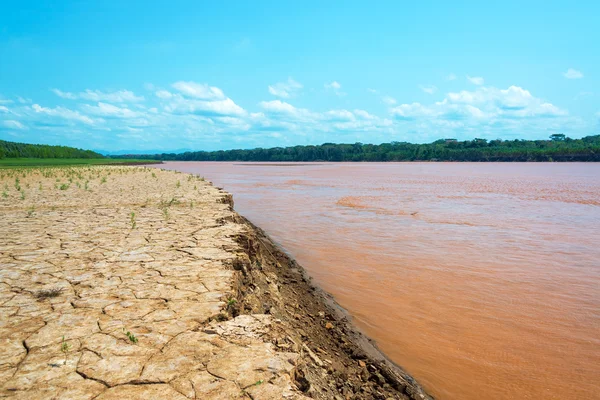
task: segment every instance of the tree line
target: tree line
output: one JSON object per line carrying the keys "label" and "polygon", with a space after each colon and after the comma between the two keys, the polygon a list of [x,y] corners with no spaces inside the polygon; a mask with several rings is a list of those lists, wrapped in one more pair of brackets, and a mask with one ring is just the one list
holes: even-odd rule
{"label": "tree line", "polygon": [[600,135],[588,136],[581,139],[572,139],[560,134],[554,134],[547,140],[496,140],[476,139],[464,141],[452,139],[443,139],[427,144],[416,144],[405,142],[393,142],[376,145],[359,143],[349,144],[340,144],[328,143],[317,145],[265,148],[258,148],[246,150],[198,151],[175,154],[171,153],[117,156],[123,158],[153,159],[167,161],[275,161],[282,162],[301,161],[305,162],[316,161],[369,161],[373,162],[392,161],[499,161],[503,162],[558,161],[600,161]]}
{"label": "tree line", "polygon": [[71,147],[62,146],[42,145],[19,143],[0,140],[0,159],[7,158],[46,158],[69,159],[79,158],[82,159],[90,159],[105,158],[101,154],[88,150],[84,150]]}

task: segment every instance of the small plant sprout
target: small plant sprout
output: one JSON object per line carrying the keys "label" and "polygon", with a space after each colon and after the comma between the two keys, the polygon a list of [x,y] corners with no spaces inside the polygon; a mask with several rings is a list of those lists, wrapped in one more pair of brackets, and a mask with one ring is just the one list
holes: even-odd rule
{"label": "small plant sprout", "polygon": [[89,185],[89,181],[87,179],[84,185],[84,188],[86,191],[89,190],[88,183]]}
{"label": "small plant sprout", "polygon": [[68,353],[70,349],[70,344],[65,341],[65,337],[63,335],[61,345],[61,352],[63,352],[65,356],[65,360],[64,363],[66,366],[67,361]]}
{"label": "small plant sprout", "polygon": [[263,380],[259,380],[253,385],[258,386],[259,386],[265,382]]}
{"label": "small plant sprout", "polygon": [[138,342],[138,338],[132,333],[124,328],[123,327],[123,331],[128,338],[132,343],[136,343]]}
{"label": "small plant sprout", "polygon": [[176,186],[178,189],[181,185],[179,179],[176,184]]}
{"label": "small plant sprout", "polygon": [[136,227],[136,217],[135,212],[131,212],[130,217],[131,229],[135,229]]}
{"label": "small plant sprout", "polygon": [[194,204],[193,205],[193,200],[191,200],[190,203],[190,208],[193,208]]}
{"label": "small plant sprout", "polygon": [[156,175],[153,171],[152,173],[152,177],[155,178],[156,178]]}
{"label": "small plant sprout", "polygon": [[43,189],[42,182],[39,182],[39,188],[38,186],[39,191],[42,191]]}
{"label": "small plant sprout", "polygon": [[4,198],[7,198],[8,196],[8,194],[6,190],[4,190],[2,194],[3,199]]}
{"label": "small plant sprout", "polygon": [[23,190],[21,193],[21,200],[25,200],[25,193]]}
{"label": "small plant sprout", "polygon": [[231,298],[227,299],[227,309],[230,310],[234,307],[237,302],[238,301],[234,298]]}
{"label": "small plant sprout", "polygon": [[33,206],[29,209],[28,209],[27,213],[27,217],[32,217],[35,211],[35,206]]}
{"label": "small plant sprout", "polygon": [[70,185],[65,183],[66,184],[62,184],[60,187],[60,190],[64,190],[63,191],[68,189]]}
{"label": "small plant sprout", "polygon": [[107,182],[107,178],[106,177],[102,177],[101,182],[103,184]]}

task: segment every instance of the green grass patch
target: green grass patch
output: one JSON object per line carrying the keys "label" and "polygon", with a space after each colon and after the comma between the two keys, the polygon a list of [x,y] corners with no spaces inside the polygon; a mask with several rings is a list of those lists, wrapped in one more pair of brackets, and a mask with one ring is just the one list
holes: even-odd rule
{"label": "green grass patch", "polygon": [[160,161],[152,160],[128,159],[58,159],[24,158],[5,158],[0,160],[0,168],[23,167],[58,166],[85,165],[132,165],[153,164],[160,163]]}

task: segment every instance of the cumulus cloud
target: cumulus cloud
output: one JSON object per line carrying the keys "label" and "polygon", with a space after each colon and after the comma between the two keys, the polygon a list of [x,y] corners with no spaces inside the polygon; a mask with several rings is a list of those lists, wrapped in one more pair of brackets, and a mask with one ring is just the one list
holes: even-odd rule
{"label": "cumulus cloud", "polygon": [[[375,115],[365,110],[351,107],[315,109],[298,107],[285,97],[292,98],[299,84],[291,78],[287,81],[271,85],[279,99],[261,101],[251,110],[244,109],[217,87],[188,81],[178,81],[166,88],[152,85],[146,85],[152,95],[143,101],[121,101],[139,97],[129,91],[105,92],[94,90],[72,93],[54,89],[54,93],[66,102],[76,101],[73,106],[44,107],[38,104],[23,104],[17,101],[3,102],[11,106],[0,105],[0,126],[12,134],[19,134],[24,140],[35,132],[43,132],[66,138],[79,138],[78,147],[92,147],[88,138],[95,137],[100,143],[107,137],[125,149],[133,139],[140,147],[146,145],[152,149],[195,148],[211,149],[226,148],[237,142],[245,147],[280,145],[325,141],[348,142],[382,142],[392,140],[422,141],[444,137],[503,137],[518,133],[522,137],[547,136],[547,131],[588,132],[591,125],[583,128],[572,128],[578,122],[564,110],[535,96],[523,87],[515,86],[502,89],[481,85],[465,90],[448,93],[438,102],[410,102],[400,104],[393,98],[373,89],[367,91],[376,95],[375,102],[382,101],[388,110],[387,115]],[[334,81],[325,85],[326,91],[341,93],[342,85]],[[89,101],[94,98],[106,97],[111,94],[110,100]],[[594,126],[600,117],[600,112],[592,117]]]}
{"label": "cumulus cloud", "polygon": [[94,115],[109,118],[137,118],[143,116],[143,113],[139,112],[133,111],[125,107],[120,107],[106,103],[100,102],[95,106],[86,104],[82,106],[82,109],[88,113]]}
{"label": "cumulus cloud", "polygon": [[68,92],[64,92],[58,89],[55,88],[51,90],[58,96],[62,98],[67,99],[74,100],[78,98],[75,94]]}
{"label": "cumulus cloud", "polygon": [[499,89],[492,87],[481,87],[473,91],[464,91],[448,94],[444,100],[430,105],[425,105],[418,103],[404,104],[394,107],[391,111],[393,115],[402,120],[410,120],[422,118],[435,118],[447,120],[468,120],[478,122],[482,120],[493,121],[500,119],[543,118],[566,116],[567,112],[551,104],[533,96],[529,91],[517,86],[511,86],[506,89]]}
{"label": "cumulus cloud", "polygon": [[91,118],[76,111],[66,108],[60,106],[53,108],[46,108],[41,106],[37,104],[33,104],[32,108],[36,113],[59,118],[67,120],[75,121],[90,125],[94,125],[94,120]]}
{"label": "cumulus cloud", "polygon": [[299,83],[290,77],[286,82],[280,82],[273,85],[268,86],[269,93],[277,97],[285,98],[289,98],[294,96],[299,91],[303,88],[303,85]]}
{"label": "cumulus cloud", "polygon": [[421,85],[419,86],[422,91],[428,94],[433,94],[437,91],[437,87],[433,85]]}
{"label": "cumulus cloud", "polygon": [[222,90],[216,87],[198,83],[190,81],[178,81],[171,86],[177,90],[185,96],[195,98],[206,100],[221,100],[226,98]]}
{"label": "cumulus cloud", "polygon": [[235,103],[232,99],[226,98],[223,100],[208,101],[198,100],[191,100],[179,98],[173,98],[175,99],[165,107],[165,111],[176,114],[189,114],[209,116],[213,115],[216,116],[238,116],[245,115],[246,111]]}
{"label": "cumulus cloud", "polygon": [[79,99],[94,101],[103,101],[115,103],[140,102],[145,100],[143,96],[137,96],[132,92],[128,90],[122,90],[111,92],[103,92],[99,90],[92,90],[88,89],[83,92],[75,93],[62,91],[55,88],[51,90],[58,96],[64,99],[74,100]]}
{"label": "cumulus cloud", "polygon": [[484,79],[481,77],[472,77],[468,75],[467,74],[467,79],[473,84],[480,86],[484,84]]}
{"label": "cumulus cloud", "polygon": [[267,113],[274,114],[282,114],[287,115],[291,117],[298,118],[306,118],[311,117],[311,113],[309,110],[301,108],[297,108],[289,103],[278,100],[274,100],[272,101],[263,101],[259,103],[259,106],[264,109]]}
{"label": "cumulus cloud", "polygon": [[160,91],[156,91],[155,94],[156,96],[162,99],[169,99],[173,97],[173,94],[166,90],[158,90]]}
{"label": "cumulus cloud", "polygon": [[563,73],[563,76],[568,79],[580,79],[584,77],[583,73],[580,71],[576,70],[572,68],[569,68],[568,70]]}
{"label": "cumulus cloud", "polygon": [[337,81],[333,81],[329,83],[325,83],[324,86],[326,90],[333,91],[336,95],[341,96],[345,95],[345,93],[341,91],[342,85],[338,82]]}
{"label": "cumulus cloud", "polygon": [[382,102],[387,105],[392,106],[390,105],[395,105],[397,102],[398,101],[394,98],[390,96],[385,96],[383,97],[382,98]]}

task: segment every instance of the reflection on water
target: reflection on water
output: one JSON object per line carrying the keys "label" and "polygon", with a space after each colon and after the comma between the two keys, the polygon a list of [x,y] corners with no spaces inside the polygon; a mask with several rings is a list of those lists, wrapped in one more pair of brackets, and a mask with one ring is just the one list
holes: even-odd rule
{"label": "reflection on water", "polygon": [[414,375],[428,390],[441,399],[600,399],[600,188],[600,164],[376,163],[297,165],[292,169],[270,164],[189,163],[167,163],[166,168],[200,174],[234,194],[236,210],[260,226],[305,267],[320,286],[332,294],[352,314],[357,325],[374,339],[387,355]]}

